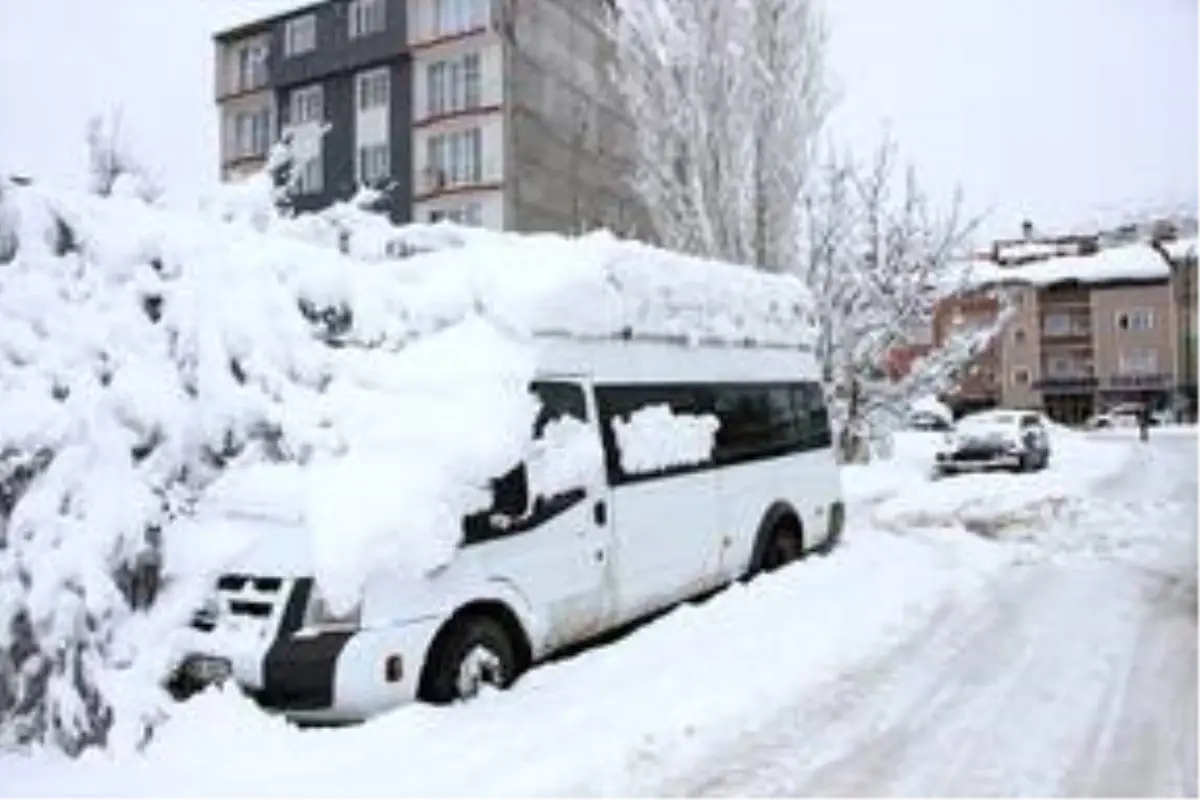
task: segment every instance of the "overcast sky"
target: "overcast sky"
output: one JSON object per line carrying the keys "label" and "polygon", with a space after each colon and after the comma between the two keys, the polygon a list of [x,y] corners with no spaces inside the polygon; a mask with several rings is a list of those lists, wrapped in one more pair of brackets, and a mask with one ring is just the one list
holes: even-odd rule
{"label": "overcast sky", "polygon": [[[989,209],[989,233],[1013,233],[1025,216],[1047,229],[1150,207],[1195,205],[1197,198],[1197,0],[829,0],[833,60],[844,96],[834,120],[837,136],[865,152],[888,129],[940,195],[961,184],[973,209]],[[82,183],[84,171],[83,130],[90,114],[120,106],[126,132],[146,161],[158,167],[172,195],[189,198],[216,179],[216,119],[213,102],[210,31],[297,0],[0,0],[0,168],[60,182]]]}

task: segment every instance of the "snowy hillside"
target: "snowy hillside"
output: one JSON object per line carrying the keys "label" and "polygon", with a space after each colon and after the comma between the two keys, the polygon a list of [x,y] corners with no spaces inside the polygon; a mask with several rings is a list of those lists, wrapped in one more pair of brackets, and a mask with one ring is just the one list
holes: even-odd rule
{"label": "snowy hillside", "polygon": [[[807,292],[796,280],[685,258],[600,233],[579,239],[492,234],[448,227],[397,229],[346,204],[319,217],[278,218],[271,209],[269,185],[254,179],[214,197],[201,216],[170,213],[127,197],[97,197],[6,185],[0,202],[0,414],[0,631],[16,631],[16,663],[0,665],[0,729],[21,739],[51,731],[69,750],[106,732],[120,676],[161,669],[171,656],[160,647],[151,657],[133,632],[155,627],[133,611],[154,593],[145,578],[162,562],[168,595],[185,591],[242,541],[224,540],[198,520],[223,503],[305,523],[319,579],[332,607],[346,606],[371,568],[420,574],[446,562],[458,541],[462,516],[487,502],[481,487],[520,459],[537,408],[526,388],[534,370],[529,337],[538,332],[583,336],[649,335],[806,346],[813,331]],[[154,701],[114,720],[133,736],[157,713]],[[178,597],[155,604],[154,614],[188,605]],[[44,680],[46,705],[35,699]]]}

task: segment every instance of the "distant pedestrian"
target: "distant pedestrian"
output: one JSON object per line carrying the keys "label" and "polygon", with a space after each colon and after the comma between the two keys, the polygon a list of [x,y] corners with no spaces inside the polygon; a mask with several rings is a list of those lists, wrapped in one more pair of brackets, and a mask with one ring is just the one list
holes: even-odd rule
{"label": "distant pedestrian", "polygon": [[1150,424],[1150,410],[1148,406],[1143,406],[1139,411],[1138,417],[1139,435],[1142,442],[1148,441],[1148,436]]}

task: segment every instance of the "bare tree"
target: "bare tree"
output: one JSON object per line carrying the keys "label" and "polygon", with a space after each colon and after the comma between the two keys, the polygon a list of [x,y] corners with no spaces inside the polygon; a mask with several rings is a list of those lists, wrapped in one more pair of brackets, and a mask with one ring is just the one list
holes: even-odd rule
{"label": "bare tree", "polygon": [[796,272],[813,290],[821,324],[817,352],[826,382],[833,390],[841,435],[842,457],[848,460],[862,460],[868,439],[889,428],[910,399],[947,389],[992,341],[1005,315],[979,329],[965,329],[917,364],[907,378],[895,383],[884,376],[882,366],[891,349],[911,344],[920,331],[930,328],[938,303],[970,290],[970,275],[961,259],[980,220],[966,216],[959,192],[945,211],[933,208],[912,167],[900,167],[896,143],[886,139],[866,165],[857,165],[848,157],[830,158],[815,175],[800,205],[800,227],[804,253]]}
{"label": "bare tree", "polygon": [[633,121],[637,158],[635,184],[659,237],[667,247],[773,270],[786,269],[796,256],[795,206],[800,200],[819,132],[833,103],[825,76],[825,26],[813,0],[729,0],[619,0],[614,33],[618,57],[615,78]]}
{"label": "bare tree", "polygon": [[834,99],[826,69],[827,29],[817,0],[622,0],[615,26],[618,60],[617,81],[635,129],[636,187],[665,246],[763,269],[795,272],[815,293],[820,330],[816,349],[841,427],[844,458],[862,457],[872,432],[883,428],[912,394],[950,382],[990,342],[991,332],[963,332],[966,338],[920,364],[921,376],[887,387],[880,365],[889,349],[907,343],[917,328],[929,325],[938,299],[964,288],[955,284],[956,262],[978,222],[965,217],[960,195],[942,213],[932,207],[912,168],[899,168],[895,143],[885,141],[866,165],[819,145]]}
{"label": "bare tree", "polygon": [[123,135],[121,111],[115,110],[106,117],[95,115],[89,121],[86,134],[89,155],[90,177],[90,187],[93,192],[102,196],[110,196],[122,181],[126,182],[131,193],[147,202],[154,202],[162,195],[162,189],[143,164],[134,157]]}

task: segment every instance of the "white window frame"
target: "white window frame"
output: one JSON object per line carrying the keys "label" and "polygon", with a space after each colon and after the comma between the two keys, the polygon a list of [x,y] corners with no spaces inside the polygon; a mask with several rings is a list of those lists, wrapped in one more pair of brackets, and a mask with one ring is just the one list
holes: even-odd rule
{"label": "white window frame", "polygon": [[391,79],[390,71],[386,66],[356,74],[355,83],[355,101],[357,110],[361,112],[380,107],[387,108],[390,104],[390,93]]}
{"label": "white window frame", "polygon": [[324,123],[324,98],[323,85],[318,83],[294,89],[291,93],[289,99],[289,125],[296,126],[312,123]]}
{"label": "white window frame", "polygon": [[439,60],[426,66],[427,116],[434,117],[476,109],[482,105],[482,59],[479,52],[471,52],[456,57]]}
{"label": "white window frame", "polygon": [[[1154,330],[1154,315],[1152,309],[1142,308],[1135,308],[1116,312],[1114,319],[1115,326],[1118,331],[1133,332]],[[1122,326],[1122,319],[1126,321]]]}
{"label": "white window frame", "polygon": [[1158,350],[1154,348],[1139,348],[1131,351],[1121,351],[1118,358],[1118,372],[1122,375],[1145,375],[1156,374],[1159,368],[1158,363]]}
{"label": "white window frame", "polygon": [[268,83],[267,64],[269,49],[267,42],[259,40],[236,44],[231,50],[232,92],[237,93],[254,90]]}
{"label": "white window frame", "polygon": [[387,25],[385,0],[352,0],[347,7],[348,15],[348,28],[349,38],[354,39],[382,32],[386,30]]}
{"label": "white window frame", "polygon": [[449,37],[487,27],[489,16],[488,0],[434,0],[433,9],[433,28],[435,38]]}
{"label": "white window frame", "polygon": [[293,57],[315,50],[317,45],[317,22],[315,14],[310,13],[287,20],[284,29],[284,57]]}
{"label": "white window frame", "polygon": [[429,188],[434,191],[453,186],[482,183],[482,168],[483,154],[482,129],[477,126],[449,133],[441,133],[430,136],[426,145],[426,169],[431,176],[440,171],[442,178],[441,185],[433,185]]}
{"label": "white window frame", "polygon": [[364,185],[372,185],[391,176],[390,153],[390,145],[385,142],[362,145],[357,150],[356,167],[358,182]]}
{"label": "white window frame", "polygon": [[428,214],[428,221],[433,224],[442,221],[448,221],[467,226],[478,227],[482,226],[482,202],[472,201],[459,206],[443,207],[431,209]]}

